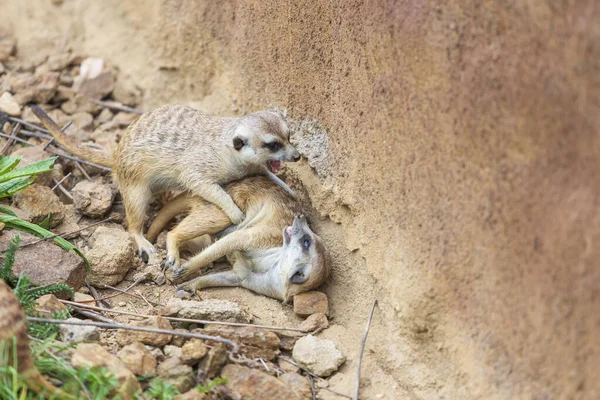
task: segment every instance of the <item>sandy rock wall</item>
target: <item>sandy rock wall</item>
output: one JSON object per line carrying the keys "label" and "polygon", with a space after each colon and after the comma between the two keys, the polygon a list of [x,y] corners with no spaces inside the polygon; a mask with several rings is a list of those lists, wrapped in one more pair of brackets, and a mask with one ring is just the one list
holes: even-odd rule
{"label": "sandy rock wall", "polygon": [[598,398],[600,386],[593,373],[600,367],[600,174],[600,7],[596,1],[469,1],[291,2],[274,0],[241,2],[112,0],[99,2],[0,0],[0,9],[8,16],[6,29],[18,35],[20,52],[31,54],[67,45],[90,55],[103,56],[121,69],[129,85],[143,89],[145,107],[176,101],[221,114],[239,114],[272,105],[284,109],[297,128],[294,140],[307,160],[286,170],[286,179],[297,186],[310,209],[316,229],[328,240],[336,261],[333,280],[327,287],[337,321],[346,326],[357,344],[372,297],[380,300],[370,339],[366,378],[377,386],[377,371],[384,371],[411,398]]}

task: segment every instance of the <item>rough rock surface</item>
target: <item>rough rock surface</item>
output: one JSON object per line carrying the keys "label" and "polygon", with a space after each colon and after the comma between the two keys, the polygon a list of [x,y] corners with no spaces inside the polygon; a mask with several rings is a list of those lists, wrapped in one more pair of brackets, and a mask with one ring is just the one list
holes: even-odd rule
{"label": "rough rock surface", "polygon": [[289,387],[301,398],[306,399],[312,399],[312,393],[310,383],[307,378],[299,374],[295,373],[285,373],[278,378],[285,383]]}
{"label": "rough rock surface", "polygon": [[228,379],[226,386],[234,392],[240,395],[244,399],[252,400],[275,399],[284,399],[297,400],[302,399],[288,385],[274,377],[255,369],[253,369],[233,364],[229,364],[223,368],[222,375]]}
{"label": "rough rock surface", "polygon": [[63,221],[64,217],[64,206],[54,192],[48,187],[34,183],[14,195],[13,199],[15,206],[29,214],[33,223],[40,224],[50,213],[50,228],[55,227]]}
{"label": "rough rock surface", "polygon": [[[94,326],[61,325],[60,326],[60,337],[62,341],[68,343],[72,343],[86,341],[96,341],[100,339],[100,335],[99,328]],[[82,321],[82,320],[75,318],[68,318],[67,321]]]}
{"label": "rough rock surface", "polygon": [[208,353],[201,361],[199,365],[199,369],[203,371],[208,379],[211,379],[217,376],[223,367],[226,363],[228,358],[226,348],[221,344],[215,344],[208,352]]}
{"label": "rough rock surface", "polygon": [[155,357],[150,353],[142,343],[138,342],[133,343],[125,346],[116,354],[134,375],[148,375],[156,373],[157,361]]}
{"label": "rough rock surface", "polygon": [[327,296],[324,293],[315,291],[309,291],[294,296],[293,303],[295,313],[301,316],[309,316],[316,313],[321,313],[327,315],[329,311],[328,300]]}
{"label": "rough rock surface", "polygon": [[[76,291],[81,287],[86,277],[86,268],[83,259],[73,252],[67,252],[58,246],[48,241],[43,241],[34,245],[22,247],[16,252],[13,272],[17,275],[22,273],[28,276],[34,284],[43,285],[55,283],[66,283]],[[22,243],[27,243],[39,240],[39,238],[30,234],[4,229],[0,235],[0,251],[5,251],[12,238],[18,234],[21,238]],[[64,295],[57,294],[57,297],[64,297]]]}
{"label": "rough rock surface", "polygon": [[91,249],[85,254],[90,263],[91,267],[88,279],[89,283],[102,287],[104,285],[113,285],[121,281],[125,275],[133,265],[135,251],[133,242],[130,236],[126,231],[116,228],[104,226],[99,226],[89,240]]}
{"label": "rough rock surface", "polygon": [[326,339],[322,339],[311,335],[307,335],[296,342],[293,351],[293,357],[299,366],[316,375],[322,377],[327,377],[337,370],[339,366],[343,364],[346,359],[344,355],[337,348],[333,341]]}
{"label": "rough rock surface", "polygon": [[177,298],[171,298],[165,307],[161,312],[167,316],[177,316],[181,318],[236,322],[241,322],[248,323],[251,319],[250,315],[246,309],[238,304],[229,300],[209,299],[201,301],[184,300]]}
{"label": "rough rock surface", "polygon": [[72,190],[73,200],[76,209],[84,215],[94,218],[100,218],[104,216],[112,206],[116,193],[116,192],[111,185],[104,183],[102,178],[96,178],[92,181],[84,180],[76,184]]}
{"label": "rough rock surface", "polygon": [[189,365],[193,365],[200,361],[207,354],[208,350],[202,339],[192,338],[185,343],[181,349],[181,356],[182,362]]}
{"label": "rough rock surface", "polygon": [[172,345],[166,345],[163,347],[163,351],[166,357],[176,357],[181,358],[182,352],[182,348]]}
{"label": "rough rock surface", "polygon": [[[36,299],[36,309],[43,310],[48,312],[53,313],[66,310],[67,306],[60,302],[56,296],[52,294],[46,294]],[[46,314],[45,319],[49,316]]]}
{"label": "rough rock surface", "polygon": [[19,104],[9,92],[4,92],[0,97],[0,111],[4,112],[11,116],[17,117],[21,115],[21,108]]}
{"label": "rough rock surface", "polygon": [[[116,341],[122,346],[135,342],[140,342],[144,344],[155,346],[163,346],[169,343],[173,336],[169,334],[162,334],[150,332],[125,330],[117,330]],[[140,321],[131,321],[129,325],[159,329],[172,330],[172,326],[167,319],[160,317],[151,317]]]}
{"label": "rough rock surface", "polygon": [[163,379],[164,382],[174,385],[181,393],[191,389],[195,384],[195,380],[190,366],[183,364],[179,357],[169,357],[158,365],[157,372],[158,376]]}
{"label": "rough rock surface", "polygon": [[232,340],[240,345],[240,352],[251,359],[258,358],[263,358],[270,361],[274,359],[279,353],[280,340],[278,336],[273,332],[250,327],[234,327],[218,325],[206,325],[203,330],[198,330],[199,333],[220,337]]}
{"label": "rough rock surface", "polygon": [[94,343],[82,343],[76,346],[76,350],[72,357],[71,362],[74,367],[89,367],[98,366],[106,368],[109,372],[113,374],[120,383],[119,392],[125,394],[129,397],[137,390],[139,390],[140,386],[135,376],[118,357],[111,354],[105,349],[99,345]]}
{"label": "rough rock surface", "polygon": [[299,328],[309,332],[313,331],[317,329],[323,329],[327,328],[329,324],[327,317],[324,313],[318,313],[310,315],[305,321],[303,321]]}

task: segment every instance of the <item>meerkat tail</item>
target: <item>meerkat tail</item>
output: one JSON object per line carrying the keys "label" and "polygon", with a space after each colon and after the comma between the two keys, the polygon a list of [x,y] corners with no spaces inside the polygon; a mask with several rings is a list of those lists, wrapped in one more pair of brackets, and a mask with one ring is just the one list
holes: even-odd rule
{"label": "meerkat tail", "polygon": [[44,394],[48,393],[53,395],[52,398],[75,400],[75,397],[65,392],[51,384],[40,372],[36,369],[33,373],[25,376],[24,379],[29,388],[30,388],[39,394]]}
{"label": "meerkat tail", "polygon": [[146,235],[147,239],[151,242],[154,242],[155,240],[166,225],[177,215],[189,209],[191,205],[189,195],[186,193],[182,193],[170,202],[163,206],[154,219],[151,224]]}
{"label": "meerkat tail", "polygon": [[36,105],[30,105],[33,112],[47,129],[48,129],[57,142],[71,153],[88,161],[107,167],[112,168],[113,164],[112,160],[107,154],[100,150],[91,148],[80,144],[74,141],[65,134],[60,128],[41,108]]}

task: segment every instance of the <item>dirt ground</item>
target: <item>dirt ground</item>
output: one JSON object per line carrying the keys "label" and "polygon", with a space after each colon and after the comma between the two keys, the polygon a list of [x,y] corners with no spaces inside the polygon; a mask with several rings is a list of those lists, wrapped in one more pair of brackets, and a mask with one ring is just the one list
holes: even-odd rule
{"label": "dirt ground", "polygon": [[[315,230],[324,237],[334,257],[334,276],[324,289],[331,299],[334,325],[322,335],[335,340],[349,359],[331,383],[349,393],[360,338],[372,298],[379,300],[365,354],[363,372],[366,398],[465,399],[592,399],[600,397],[595,371],[600,367],[600,291],[600,247],[593,245],[600,240],[600,134],[600,7],[596,1],[556,2],[429,1],[331,2],[314,0],[295,4],[278,0],[237,2],[112,0],[100,2],[0,0],[5,27],[19,39],[19,53],[30,56],[70,46],[82,54],[107,58],[121,70],[122,84],[143,91],[143,109],[167,102],[186,104],[219,114],[240,114],[269,106],[283,108],[297,127],[293,138],[306,160],[285,170],[285,177],[302,197]],[[293,323],[293,314],[274,301],[235,289],[208,291],[205,296],[235,298],[248,305],[262,322]]]}

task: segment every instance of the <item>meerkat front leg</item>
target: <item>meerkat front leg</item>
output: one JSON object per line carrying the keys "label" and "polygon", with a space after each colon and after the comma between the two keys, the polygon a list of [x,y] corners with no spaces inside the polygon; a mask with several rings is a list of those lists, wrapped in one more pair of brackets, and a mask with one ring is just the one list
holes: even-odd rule
{"label": "meerkat front leg", "polygon": [[234,252],[231,258],[233,261],[233,268],[232,270],[215,273],[202,276],[183,283],[177,287],[177,290],[183,290],[191,292],[205,288],[214,287],[236,287],[241,286],[244,279],[248,277],[251,272],[250,266],[246,257],[245,257],[239,252]]}
{"label": "meerkat front leg", "polygon": [[284,189],[288,193],[292,196],[296,196],[293,190],[282,180],[270,171],[266,169],[266,175],[269,179],[270,180],[278,185]]}
{"label": "meerkat front leg", "polygon": [[240,210],[229,195],[220,185],[212,183],[203,183],[199,184],[195,184],[189,188],[193,193],[216,205],[222,209],[234,225],[238,225],[243,221],[245,217],[244,213]]}

